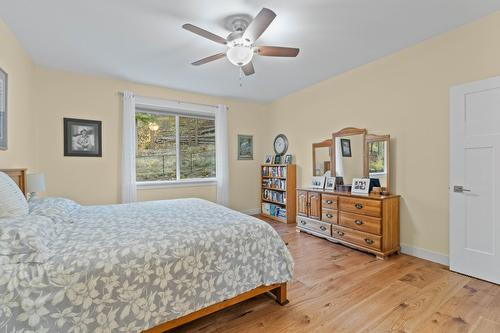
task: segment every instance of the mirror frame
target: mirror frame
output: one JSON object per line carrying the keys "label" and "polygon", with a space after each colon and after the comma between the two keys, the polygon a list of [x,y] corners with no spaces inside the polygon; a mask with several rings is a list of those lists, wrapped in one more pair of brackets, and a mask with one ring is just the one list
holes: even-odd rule
{"label": "mirror frame", "polygon": [[338,137],[347,136],[362,135],[362,142],[364,142],[363,147],[363,173],[364,173],[363,177],[368,177],[367,147],[366,138],[367,132],[366,128],[360,128],[348,127],[336,132],[332,133],[332,137],[331,150],[332,152],[331,157],[331,161],[332,177],[336,177],[336,138]]}
{"label": "mirror frame", "polygon": [[390,182],[391,175],[390,170],[390,163],[391,159],[390,154],[390,135],[382,135],[368,134],[365,138],[365,169],[369,178],[369,168],[368,147],[369,143],[374,142],[386,142],[386,159],[385,163],[386,169],[386,190],[391,193]]}
{"label": "mirror frame", "polygon": [[332,139],[327,139],[323,141],[318,143],[313,143],[312,146],[312,156],[313,176],[314,176],[316,160],[315,161],[316,157],[315,149],[318,148],[323,148],[327,147],[331,148],[329,149],[330,159],[332,155]]}

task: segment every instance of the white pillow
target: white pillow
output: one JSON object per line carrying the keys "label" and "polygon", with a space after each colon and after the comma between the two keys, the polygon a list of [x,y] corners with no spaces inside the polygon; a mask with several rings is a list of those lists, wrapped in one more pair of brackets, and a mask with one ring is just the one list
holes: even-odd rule
{"label": "white pillow", "polygon": [[0,218],[11,217],[17,217],[27,215],[29,212],[29,207],[27,201],[25,197],[17,185],[6,173],[0,172]]}

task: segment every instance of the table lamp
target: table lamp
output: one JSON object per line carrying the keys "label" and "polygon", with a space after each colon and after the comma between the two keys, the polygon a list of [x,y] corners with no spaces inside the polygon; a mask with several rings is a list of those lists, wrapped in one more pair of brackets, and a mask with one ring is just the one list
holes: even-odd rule
{"label": "table lamp", "polygon": [[28,174],[27,177],[27,190],[30,194],[30,199],[36,198],[38,192],[44,192],[45,190],[45,181],[44,174],[42,173],[35,173],[33,174]]}

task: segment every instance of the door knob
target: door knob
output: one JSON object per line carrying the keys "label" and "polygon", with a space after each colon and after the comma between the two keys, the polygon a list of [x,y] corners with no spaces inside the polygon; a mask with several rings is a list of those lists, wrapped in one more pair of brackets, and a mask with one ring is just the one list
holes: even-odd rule
{"label": "door knob", "polygon": [[455,185],[453,188],[453,191],[457,193],[470,192],[472,191],[469,189],[464,188],[463,186],[459,186]]}

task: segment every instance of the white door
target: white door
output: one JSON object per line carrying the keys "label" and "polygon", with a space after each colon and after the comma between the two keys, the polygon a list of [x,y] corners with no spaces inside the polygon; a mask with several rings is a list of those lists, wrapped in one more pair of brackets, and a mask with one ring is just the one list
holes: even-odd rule
{"label": "white door", "polygon": [[490,79],[451,88],[450,130],[450,269],[454,271],[496,283],[500,283],[500,77]]}

